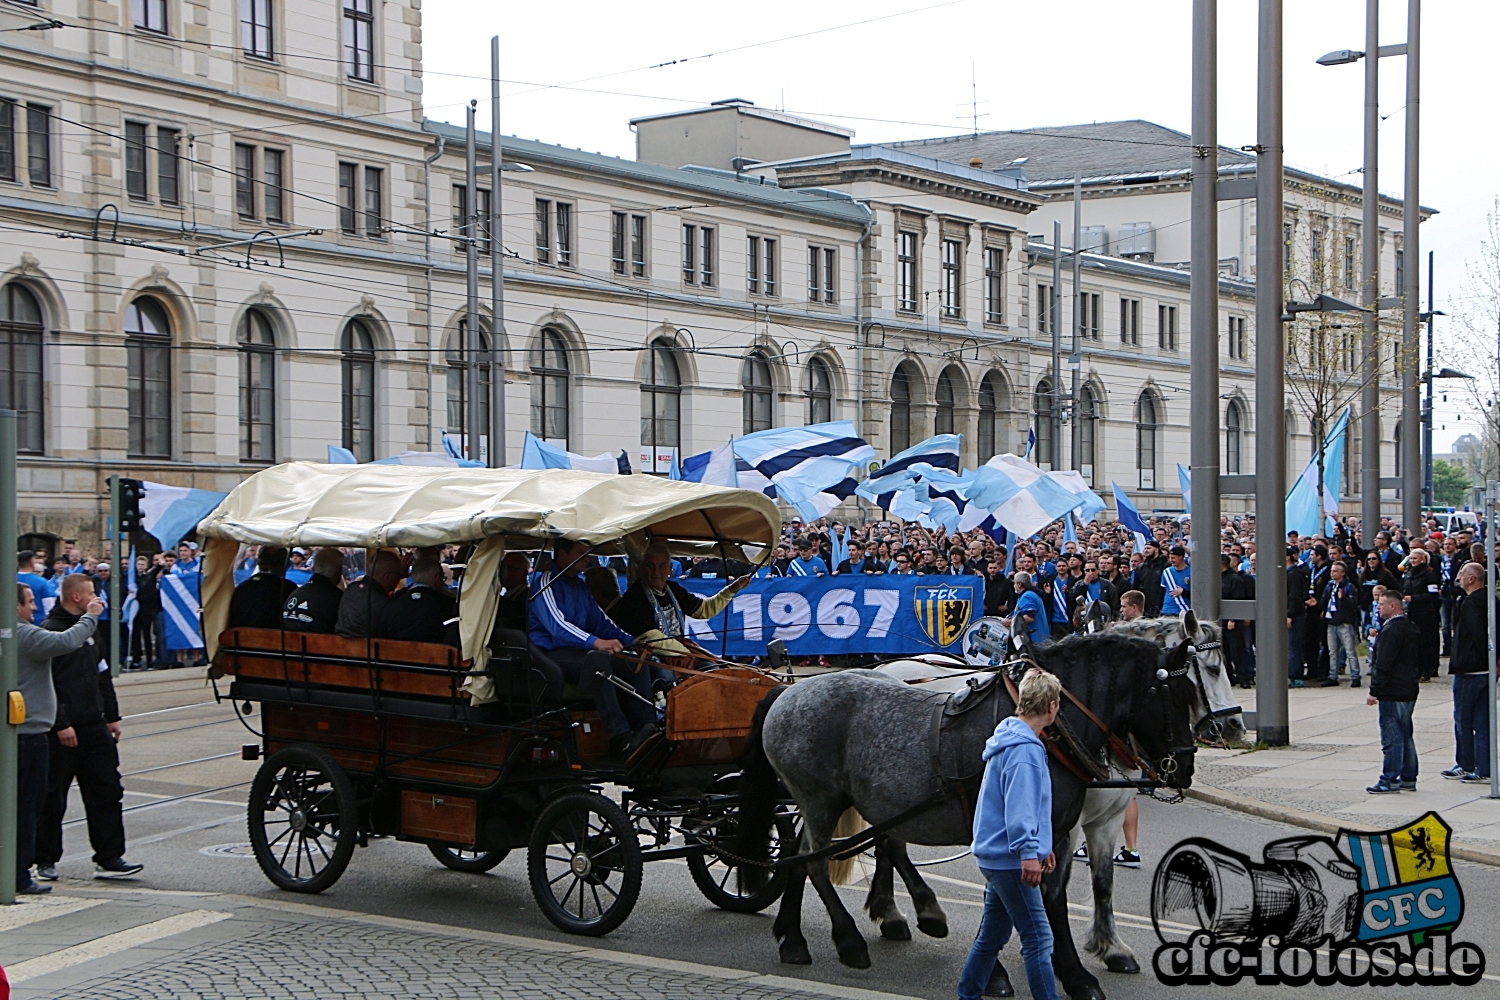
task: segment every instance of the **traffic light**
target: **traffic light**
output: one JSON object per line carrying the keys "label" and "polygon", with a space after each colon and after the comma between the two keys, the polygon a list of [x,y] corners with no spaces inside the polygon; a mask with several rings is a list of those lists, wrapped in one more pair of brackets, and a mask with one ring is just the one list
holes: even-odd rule
{"label": "traffic light", "polygon": [[144,497],[144,486],[140,480],[121,478],[119,482],[119,490],[120,508],[118,517],[119,533],[124,534],[140,530],[142,516],[139,504]]}

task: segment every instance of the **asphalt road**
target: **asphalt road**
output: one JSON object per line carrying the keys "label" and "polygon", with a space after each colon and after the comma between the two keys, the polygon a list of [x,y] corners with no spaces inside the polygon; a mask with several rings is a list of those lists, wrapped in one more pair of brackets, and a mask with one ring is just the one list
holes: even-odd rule
{"label": "asphalt road", "polygon": [[[147,866],[132,888],[232,894],[426,922],[441,927],[499,932],[527,939],[578,944],[546,922],[530,896],[522,851],[483,876],[454,872],[441,867],[421,845],[379,839],[357,853],[338,884],[318,896],[287,894],[271,886],[245,848],[244,793],[258,765],[238,759],[239,744],[256,740],[239,725],[228,702],[215,704],[197,669],[123,677],[119,686],[125,723],[121,770],[126,773],[128,857]],[[759,915],[734,914],[715,909],[696,890],[683,863],[659,862],[648,866],[639,901],[629,921],[598,944],[614,951],[915,997],[951,997],[980,913],[983,881],[971,858],[924,868],[949,917],[950,934],[942,940],[918,935],[910,942],[885,942],[874,925],[860,919],[870,943],[872,968],[860,972],[839,966],[830,941],[828,919],[814,893],[807,893],[802,921],[815,959],[811,967],[781,966],[770,930],[775,908]],[[1192,802],[1168,804],[1141,798],[1140,848],[1146,865],[1140,870],[1117,869],[1115,907],[1121,933],[1148,971],[1132,976],[1112,974],[1087,958],[1110,997],[1290,995],[1291,987],[1190,987],[1168,990],[1148,970],[1157,942],[1149,921],[1149,891],[1153,865],[1171,845],[1188,836],[1209,837],[1258,859],[1265,842],[1306,831]],[[1500,973],[1500,869],[1456,862],[1468,908],[1458,937],[1481,945]],[[85,830],[80,821],[67,827],[61,889],[94,889]],[[1425,997],[1500,997],[1500,976],[1492,975],[1473,988],[1424,988]],[[1071,892],[1080,939],[1089,904],[1086,868],[1074,871]],[[1026,995],[1016,942],[1002,956]],[[914,860],[948,857],[954,849],[913,848]],[[845,888],[846,905],[857,914],[865,886]],[[69,820],[83,819],[75,796]]]}

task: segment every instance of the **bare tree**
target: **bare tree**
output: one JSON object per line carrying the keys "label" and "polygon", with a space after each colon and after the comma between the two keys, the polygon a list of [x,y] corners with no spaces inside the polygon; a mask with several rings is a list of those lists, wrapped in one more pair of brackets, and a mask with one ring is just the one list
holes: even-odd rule
{"label": "bare tree", "polygon": [[1455,365],[1471,376],[1461,390],[1472,402],[1478,418],[1481,441],[1475,470],[1484,481],[1500,479],[1500,408],[1496,404],[1500,397],[1500,198],[1496,198],[1486,218],[1486,225],[1475,257],[1466,261],[1464,278],[1460,291],[1453,303],[1453,317],[1449,327],[1448,348],[1444,352]]}

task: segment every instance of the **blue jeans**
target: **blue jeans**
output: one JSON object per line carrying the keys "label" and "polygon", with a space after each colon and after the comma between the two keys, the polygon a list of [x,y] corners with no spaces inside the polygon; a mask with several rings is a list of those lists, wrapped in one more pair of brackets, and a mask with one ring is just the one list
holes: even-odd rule
{"label": "blue jeans", "polygon": [[1022,942],[1022,956],[1032,997],[1036,1000],[1058,1000],[1052,964],[1053,937],[1044,909],[1040,888],[1025,885],[1018,870],[981,869],[987,883],[983,915],[977,935],[961,974],[958,991],[959,1000],[980,1000],[992,974],[999,952],[1008,941],[1013,928],[1018,932]]}
{"label": "blue jeans", "polygon": [[1404,702],[1381,700],[1378,706],[1383,759],[1382,781],[1390,785],[1406,782],[1415,782],[1418,774],[1418,758],[1413,735],[1412,716],[1416,701]]}
{"label": "blue jeans", "polygon": [[32,882],[31,869],[35,856],[35,834],[47,796],[49,777],[49,750],[48,734],[19,734],[18,739],[17,853],[16,887],[19,892]]}
{"label": "blue jeans", "polygon": [[1351,681],[1357,681],[1360,676],[1360,664],[1357,652],[1357,639],[1356,626],[1352,624],[1327,624],[1327,644],[1330,650],[1329,680],[1337,680],[1339,671],[1347,660]]}
{"label": "blue jeans", "polygon": [[1487,704],[1488,684],[1486,675],[1482,672],[1452,675],[1452,686],[1456,750],[1455,763],[1465,771],[1488,777],[1490,760]]}

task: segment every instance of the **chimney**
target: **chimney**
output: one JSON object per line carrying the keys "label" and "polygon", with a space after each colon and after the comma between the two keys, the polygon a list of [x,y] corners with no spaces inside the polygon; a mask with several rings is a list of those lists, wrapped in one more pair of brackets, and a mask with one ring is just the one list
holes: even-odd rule
{"label": "chimney", "polygon": [[983,169],[983,159],[979,156],[973,156],[969,161],[969,167],[976,169]]}

